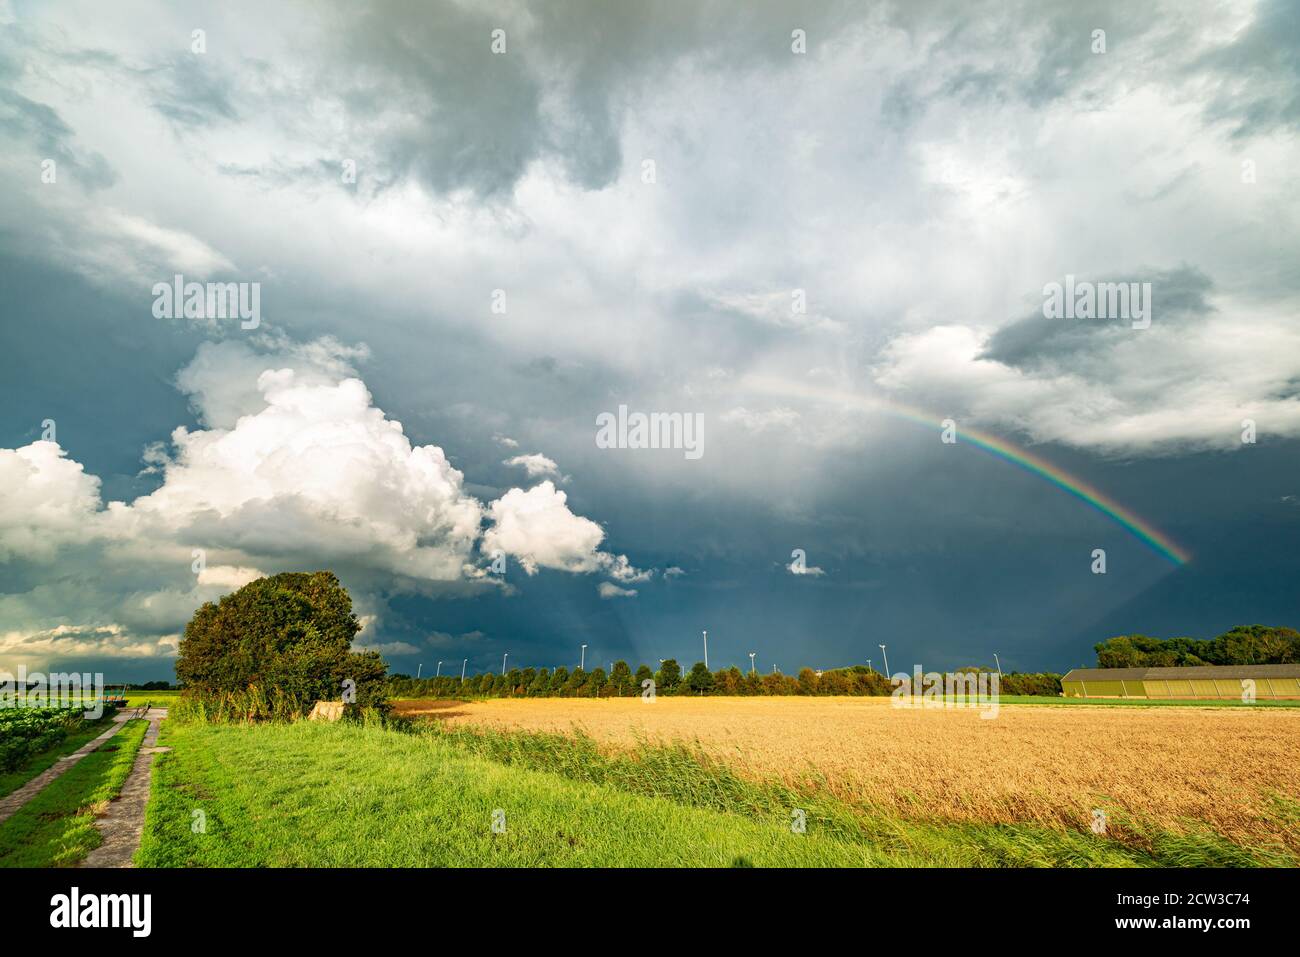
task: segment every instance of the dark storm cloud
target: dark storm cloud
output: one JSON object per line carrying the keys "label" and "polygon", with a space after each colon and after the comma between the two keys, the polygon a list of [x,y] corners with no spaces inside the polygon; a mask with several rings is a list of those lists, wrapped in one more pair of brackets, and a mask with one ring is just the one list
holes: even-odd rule
{"label": "dark storm cloud", "polygon": [[[741,69],[790,64],[790,32],[795,26],[808,31],[810,48],[827,39],[840,3],[807,4],[796,13],[776,1],[748,5],[741,16],[731,4],[674,2],[650,5],[561,2],[532,6],[525,22],[453,3],[394,0],[353,13],[346,41],[322,82],[346,103],[355,128],[371,130],[384,183],[410,175],[438,194],[465,188],[483,197],[509,192],[530,162],[542,156],[557,156],[573,183],[594,190],[612,183],[621,168],[620,126],[636,88],[689,56],[714,68]],[[497,27],[506,31],[507,53],[491,54],[490,35]]]}
{"label": "dark storm cloud", "polygon": [[344,158],[322,158],[310,162],[294,163],[277,157],[257,165],[223,163],[217,164],[217,171],[223,175],[258,182],[262,189],[272,190],[296,187],[310,190],[325,185],[342,190],[355,189],[355,184],[344,183],[340,172],[344,169]]}
{"label": "dark storm cloud", "polygon": [[0,324],[0,379],[5,383],[4,400],[0,405],[0,447],[13,447],[38,439],[44,418],[56,420],[59,438],[93,473],[104,478],[106,498],[132,498],[154,483],[139,480],[142,448],[163,437],[179,423],[192,423],[185,398],[174,386],[175,371],[192,357],[202,335],[195,327],[158,325],[130,288],[106,292],[75,273],[8,253],[0,258],[0,288],[5,289],[5,321]]}
{"label": "dark storm cloud", "polygon": [[186,127],[206,127],[238,119],[239,115],[232,101],[234,87],[230,72],[221,65],[205,56],[184,55],[175,58],[167,68],[154,72],[153,77],[159,88],[154,103],[155,108],[174,122]]}
{"label": "dark storm cloud", "polygon": [[340,91],[354,121],[376,131],[376,148],[390,180],[412,175],[438,193],[466,187],[482,195],[508,191],[537,152],[542,138],[539,90],[527,71],[523,57],[509,53],[509,30],[505,55],[490,54],[490,32],[498,25],[485,13],[450,3],[392,3],[362,8],[346,34],[345,58],[339,78],[347,83]]}
{"label": "dark storm cloud", "polygon": [[1251,24],[1228,44],[1198,59],[1188,68],[1192,74],[1207,73],[1215,83],[1215,91],[1206,108],[1207,118],[1232,124],[1234,137],[1242,138],[1268,133],[1279,128],[1296,129],[1300,124],[1300,24],[1300,5],[1292,0],[1266,0],[1259,7]]}
{"label": "dark storm cloud", "polygon": [[[904,128],[918,119],[932,100],[951,97],[966,103],[1020,102],[1039,107],[1081,90],[1096,98],[1116,67],[1117,58],[1174,52],[1178,40],[1153,29],[1171,26],[1155,7],[1144,8],[1119,0],[1050,6],[1037,2],[972,5],[964,2],[901,4],[888,9],[889,23],[903,30],[922,48],[915,67],[890,84],[883,106],[884,118],[894,128]],[[1015,45],[1022,56],[1011,67],[995,53]],[[1095,52],[1093,32],[1104,31],[1105,52]],[[1179,36],[1183,25],[1173,24]]]}
{"label": "dark storm cloud", "polygon": [[[0,34],[0,137],[8,144],[22,144],[31,148],[43,159],[55,159],[59,175],[68,176],[88,190],[105,189],[117,181],[117,173],[102,154],[77,144],[75,133],[56,110],[45,104],[19,94],[14,88],[24,69],[24,64],[32,49],[41,49],[35,37],[17,25],[8,25]],[[90,63],[103,63],[112,60],[111,56],[95,51],[78,51],[76,57]]]}
{"label": "dark storm cloud", "polygon": [[[1039,309],[1028,316],[998,330],[992,337],[980,357],[1027,370],[1037,370],[1094,353],[1103,353],[1134,332],[1125,319],[1049,319]],[[1214,285],[1209,276],[1193,266],[1185,265],[1174,270],[1114,277],[1077,276],[1076,281],[1135,283],[1150,282],[1152,291],[1152,322],[1163,325],[1192,323],[1213,314],[1214,308],[1207,298]],[[1063,284],[1064,276],[1051,280]]]}
{"label": "dark storm cloud", "polygon": [[75,144],[75,133],[54,108],[16,93],[13,87],[22,70],[22,58],[19,47],[12,36],[7,40],[0,40],[0,137],[8,144],[23,144],[36,151],[40,157],[54,159],[62,176],[71,173],[71,178],[89,190],[106,188],[116,181],[117,175],[103,155]]}
{"label": "dark storm cloud", "polygon": [[[381,186],[410,175],[438,194],[466,188],[482,196],[508,193],[531,161],[545,155],[559,158],[573,183],[596,190],[613,182],[623,162],[619,134],[625,111],[632,108],[638,87],[686,62],[722,70],[789,69],[791,28],[806,30],[809,49],[844,38],[846,25],[861,25],[863,10],[841,3],[804,4],[797,11],[775,1],[747,5],[742,16],[728,3],[594,4],[571,0],[531,7],[527,23],[460,5],[394,0],[356,13],[346,43],[322,80],[346,103],[355,124],[373,131]],[[1174,20],[1158,9],[1114,0],[1090,4],[983,6],[944,2],[875,7],[871,11],[885,26],[906,32],[919,53],[915,66],[890,84],[883,100],[883,117],[897,129],[915,122],[937,98],[980,104],[1016,101],[1038,107],[1073,94],[1102,103],[1117,68],[1144,71],[1147,64],[1175,59],[1193,38],[1194,22]],[[1189,68],[1219,74],[1225,85],[1207,112],[1213,118],[1236,117],[1239,136],[1300,118],[1295,80],[1300,71],[1300,7],[1280,0],[1267,5],[1244,35]],[[488,52],[490,32],[498,27],[507,31],[508,53],[496,57]],[[1022,60],[1009,70],[999,54],[1023,34]],[[1105,31],[1106,53],[1094,52],[1094,30]],[[1151,83],[1154,78],[1138,71],[1135,83]]]}
{"label": "dark storm cloud", "polygon": [[[1199,331],[1212,317],[1211,294],[1245,288],[1278,302],[1283,269],[1257,282],[1247,216],[1211,211],[1224,257],[1185,244],[1204,224],[1168,198],[1178,182],[1208,210],[1247,208],[1201,175],[1233,147],[1219,128],[1141,159],[1100,149],[1089,169],[1061,163],[1074,122],[1109,115],[1096,146],[1130,142],[1125,120],[1183,133],[1207,116],[1281,130],[1294,119],[1295,55],[1269,46],[1284,18],[1276,3],[1221,53],[1185,68],[1198,18],[1125,4],[895,5],[559,2],[530,5],[516,22],[478,6],[434,2],[302,7],[282,24],[253,7],[235,9],[204,60],[149,37],[117,57],[101,51],[42,52],[91,67],[100,101],[124,105],[122,125],[67,129],[75,107],[31,92],[14,130],[30,142],[45,131],[76,160],[80,143],[103,149],[124,171],[120,188],[64,215],[32,203],[37,227],[75,239],[105,206],[194,236],[244,266],[265,266],[274,326],[304,343],[326,333],[372,348],[357,372],[414,444],[438,444],[485,502],[523,480],[502,458],[541,452],[558,462],[572,509],[598,522],[641,568],[686,567],[685,577],[638,582],[636,599],[601,601],[595,575],[510,572],[514,593],[450,597],[393,590],[391,576],[311,542],[378,619],[366,639],[392,648],[425,647],[424,657],[389,657],[400,671],[468,655],[471,667],[576,665],[578,643],[589,642],[588,661],[696,659],[702,626],[718,663],[830,666],[866,660],[882,640],[904,657],[941,667],[975,663],[1058,669],[1086,661],[1091,643],[1121,630],[1208,635],[1249,620],[1295,623],[1295,521],[1274,514],[1294,488],[1298,445],[1267,434],[1259,449],[1119,463],[1050,442],[1036,450],[1173,533],[1197,558],[1178,570],[1117,525],[1056,488],[966,445],[947,447],[918,426],[856,442],[882,424],[864,417],[824,447],[721,422],[737,403],[774,411],[727,386],[752,368],[827,375],[828,354],[859,346],[870,368],[901,318],[952,317],[925,288],[969,290],[931,266],[947,235],[983,262],[1026,256],[1020,226],[1046,211],[1081,215],[1057,254],[1090,270],[1109,240],[1107,184],[1147,199],[1136,235],[1151,242],[1115,257],[1122,264],[1195,262],[1180,269],[1078,278],[1155,282],[1156,329]],[[67,270],[72,242],[41,247],[49,262],[30,262],[30,222],[6,222],[2,281],[11,317],[0,334],[0,446],[26,445],[52,416],[71,457],[105,480],[103,498],[132,500],[161,481],[139,473],[141,450],[194,419],[173,380],[204,332],[151,320],[147,299],[113,267],[94,271],[98,286]],[[1162,407],[1141,360],[1115,364],[1132,332],[1126,323],[1045,320],[1038,311],[998,331],[983,354],[1008,366],[1150,385],[1151,394],[1119,395],[1138,411]],[[0,620],[103,625],[78,606],[119,609],[111,622],[152,638],[175,630],[174,609],[86,593],[113,561],[91,550],[79,566],[0,568]],[[687,144],[654,212],[585,195],[516,202],[530,235],[499,228],[513,188],[534,161],[588,191],[611,185],[631,164],[631,127]],[[593,447],[594,414],[652,394],[655,408],[708,408],[708,454],[688,472]],[[916,151],[937,141],[972,168],[1024,182],[1027,212],[1003,199],[978,211],[983,231],[937,200]],[[890,316],[823,339],[746,304],[746,297],[804,284],[854,304],[830,315]],[[174,142],[216,129],[208,149],[167,154],[169,190],[153,189],[136,145],[143,134]],[[364,178],[380,189],[409,182],[457,204],[366,202]],[[358,159],[359,202],[318,203],[318,190],[338,190],[342,157]],[[307,541],[289,506],[254,523],[265,538]],[[168,658],[104,668],[120,678],[170,678]],[[136,578],[95,587],[148,596],[159,588],[154,568],[142,566]],[[1222,366],[1199,355],[1162,357],[1188,380]],[[106,234],[95,249],[123,249],[160,271],[130,235]],[[1201,76],[1223,81],[1209,111],[1185,93]],[[511,286],[511,317],[487,317],[486,291]],[[783,571],[795,546],[826,576],[802,579]],[[1253,559],[1249,574],[1228,574],[1223,540]],[[1087,563],[1093,546],[1109,548],[1113,575],[1092,576]],[[799,406],[798,429],[813,433],[831,414]],[[202,537],[244,541],[207,514]],[[793,28],[808,30],[808,58],[790,56]],[[1287,217],[1277,216],[1280,261],[1292,245]],[[509,53],[489,53],[493,28],[507,29]],[[569,222],[596,226],[597,245],[583,245]],[[1270,397],[1293,397],[1298,380],[1280,376]],[[1107,29],[1108,54],[1091,53],[1092,29]],[[188,38],[188,11],[170,34]],[[600,350],[577,347],[572,326]]]}
{"label": "dark storm cloud", "polygon": [[26,98],[8,89],[0,90],[0,135],[8,142],[26,142],[44,158],[52,158],[57,162],[59,175],[71,174],[71,178],[89,190],[102,189],[112,185],[118,177],[105,158],[94,151],[76,147],[74,133],[57,112],[45,105]]}

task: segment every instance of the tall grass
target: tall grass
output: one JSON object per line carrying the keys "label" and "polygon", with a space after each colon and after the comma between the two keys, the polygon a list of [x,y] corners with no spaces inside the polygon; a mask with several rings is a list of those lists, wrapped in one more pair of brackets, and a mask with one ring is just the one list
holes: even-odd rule
{"label": "tall grass", "polygon": [[[216,724],[249,724],[271,722],[291,722],[307,717],[314,703],[314,699],[275,688],[268,693],[262,686],[253,685],[244,690],[216,694],[187,690],[169,704],[169,719],[181,724],[203,723]],[[374,727],[387,727],[392,720],[386,708],[375,706],[345,705],[343,712],[344,720]]]}
{"label": "tall grass", "polygon": [[[776,781],[757,781],[739,776],[724,762],[689,744],[660,745],[639,740],[633,748],[611,751],[577,729],[568,734],[432,724],[418,726],[417,732],[498,763],[558,774],[566,778],[695,807],[775,820],[788,819],[794,808],[804,812],[808,828],[846,842],[903,848],[933,863],[949,866],[1295,866],[1300,863],[1285,847],[1238,845],[1190,821],[1185,832],[1177,834],[1114,812],[1107,838],[1080,830],[1036,824],[978,824],[903,817],[895,810],[852,803],[829,793],[828,782],[807,776],[799,787]],[[1279,798],[1279,815],[1295,814],[1294,805]]]}
{"label": "tall grass", "polygon": [[181,723],[205,723],[232,724],[271,721],[290,721],[307,714],[313,703],[300,696],[275,688],[269,694],[262,687],[254,685],[244,690],[215,694],[206,694],[196,691],[186,691],[169,706],[169,719]]}
{"label": "tall grass", "polygon": [[1104,811],[1107,835],[1141,844],[1150,825],[1169,833],[1211,832],[1239,845],[1278,848],[1300,860],[1300,829],[1273,809],[1272,795],[1300,796],[1300,721],[1295,710],[1055,707],[1002,709],[995,720],[985,720],[972,709],[895,709],[888,701],[857,699],[662,699],[650,706],[634,701],[515,701],[411,710],[451,727],[477,726],[568,735],[576,725],[610,752],[634,749],[640,737],[657,742],[685,741],[721,761],[747,780],[775,780],[795,789],[828,794],[847,803],[903,819],[988,824],[1028,824],[1088,833],[1097,810]]}

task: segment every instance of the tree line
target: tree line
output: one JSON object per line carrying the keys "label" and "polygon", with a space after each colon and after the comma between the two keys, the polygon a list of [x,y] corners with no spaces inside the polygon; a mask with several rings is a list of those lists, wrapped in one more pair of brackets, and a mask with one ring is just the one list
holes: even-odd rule
{"label": "tree line", "polygon": [[[647,694],[745,696],[813,695],[888,696],[894,689],[889,677],[863,664],[819,672],[804,667],[796,674],[743,672],[735,666],[713,671],[698,661],[685,673],[675,659],[666,659],[657,670],[619,660],[608,674],[603,668],[516,668],[506,672],[418,679],[403,674],[387,675],[387,666],[376,652],[351,649],[360,627],[347,592],[331,572],[310,573],[286,573],[259,579],[198,609],[184,631],[176,667],[178,680],[194,700],[214,701],[217,708],[257,716],[290,716],[306,712],[315,700],[335,700],[342,692],[345,703],[361,708],[382,705],[388,697],[633,697]],[[1100,668],[1300,663],[1300,633],[1288,627],[1238,626],[1213,639],[1172,638],[1163,640],[1141,635],[1117,635],[1095,646]],[[1000,690],[1003,695],[1060,695],[1061,674],[1011,672],[1001,675]],[[966,667],[961,672],[992,671],[982,667]]]}
{"label": "tree line", "polygon": [[[779,696],[788,695],[889,696],[894,686],[885,675],[864,665],[818,672],[804,667],[795,677],[778,672],[762,674],[733,667],[711,671],[700,661],[684,673],[676,659],[666,659],[657,671],[642,663],[634,669],[623,659],[614,663],[609,673],[599,666],[589,671],[580,668],[515,668],[504,672],[480,672],[461,680],[459,675],[423,678],[398,673],[389,677],[388,692],[392,697],[572,697],[579,698],[638,697],[653,691],[654,695]],[[1060,695],[1060,675],[1009,673],[1002,677],[1001,693],[1011,695]],[[975,672],[991,670],[972,667],[959,670]]]}
{"label": "tree line", "polygon": [[1197,639],[1182,637],[1160,639],[1138,634],[1113,637],[1095,646],[1099,668],[1162,667],[1209,665],[1300,664],[1300,633],[1291,628],[1259,625],[1235,627],[1213,639]]}

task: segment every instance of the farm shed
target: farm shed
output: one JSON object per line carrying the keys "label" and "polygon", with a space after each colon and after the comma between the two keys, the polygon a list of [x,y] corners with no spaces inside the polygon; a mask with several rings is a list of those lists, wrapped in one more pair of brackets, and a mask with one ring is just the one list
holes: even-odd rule
{"label": "farm shed", "polygon": [[1063,695],[1067,697],[1091,697],[1240,700],[1252,681],[1256,700],[1300,698],[1300,664],[1275,664],[1271,665],[1159,667],[1143,668],[1074,669],[1062,678]]}

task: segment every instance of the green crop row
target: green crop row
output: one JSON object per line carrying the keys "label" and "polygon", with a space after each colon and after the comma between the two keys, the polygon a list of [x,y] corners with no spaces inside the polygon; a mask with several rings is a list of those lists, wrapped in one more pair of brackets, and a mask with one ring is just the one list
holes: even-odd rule
{"label": "green crop row", "polygon": [[0,708],[0,772],[11,771],[18,767],[30,757],[56,745],[82,726],[84,719],[82,710],[78,708]]}

